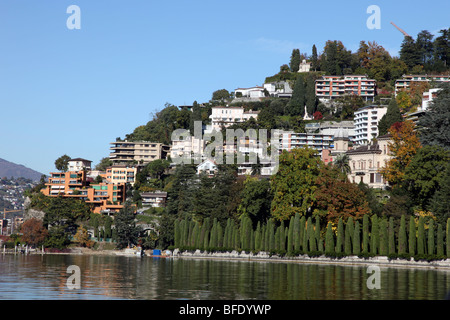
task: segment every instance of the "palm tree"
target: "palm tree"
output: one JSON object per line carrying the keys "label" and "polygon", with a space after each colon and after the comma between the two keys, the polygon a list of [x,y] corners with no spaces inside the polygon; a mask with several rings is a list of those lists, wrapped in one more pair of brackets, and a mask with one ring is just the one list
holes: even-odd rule
{"label": "palm tree", "polygon": [[339,170],[343,173],[347,175],[348,174],[352,171],[351,170],[349,163],[349,158],[347,154],[343,153],[339,155],[338,155],[334,161],[333,160],[333,165]]}

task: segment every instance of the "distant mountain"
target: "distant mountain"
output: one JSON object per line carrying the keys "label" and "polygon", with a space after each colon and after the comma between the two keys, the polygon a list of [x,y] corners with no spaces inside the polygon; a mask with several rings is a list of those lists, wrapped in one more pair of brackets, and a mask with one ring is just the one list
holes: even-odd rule
{"label": "distant mountain", "polygon": [[42,175],[42,173],[36,171],[26,167],[22,165],[16,164],[0,158],[0,177],[6,177],[8,178],[12,177],[16,178],[21,177],[33,180],[34,181],[39,181]]}

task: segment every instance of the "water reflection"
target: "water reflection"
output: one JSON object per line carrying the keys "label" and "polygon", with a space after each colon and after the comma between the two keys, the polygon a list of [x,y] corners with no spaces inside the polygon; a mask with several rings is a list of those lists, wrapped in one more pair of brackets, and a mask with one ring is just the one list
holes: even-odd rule
{"label": "water reflection", "polygon": [[[54,255],[35,256],[13,255],[0,255],[0,299],[215,299],[224,300],[237,299],[306,300],[310,299],[319,300],[375,300],[444,299],[450,286],[450,272],[439,270],[381,268],[381,289],[368,289],[366,283],[368,277],[367,268],[359,266],[316,265],[312,264],[242,261],[225,261],[201,259],[164,259],[143,257]],[[81,271],[81,290],[71,290],[65,285],[70,274],[65,272],[69,265],[78,265]]]}

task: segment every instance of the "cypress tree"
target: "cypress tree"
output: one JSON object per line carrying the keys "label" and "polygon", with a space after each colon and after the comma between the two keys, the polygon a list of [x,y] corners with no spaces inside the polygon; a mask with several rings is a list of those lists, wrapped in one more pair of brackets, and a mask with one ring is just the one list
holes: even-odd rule
{"label": "cypress tree", "polygon": [[398,240],[398,252],[401,256],[402,255],[406,254],[407,250],[407,244],[406,225],[406,219],[404,215],[401,216],[400,224]]}
{"label": "cypress tree", "polygon": [[291,72],[295,72],[294,73],[299,71],[299,68],[301,60],[300,50],[298,49],[293,49],[291,56],[290,63],[289,67],[290,67]]}
{"label": "cypress tree", "polygon": [[308,228],[310,228],[310,224],[309,226],[308,222],[305,222],[305,227],[303,231],[302,242],[302,251],[303,253],[307,253],[308,249]]}
{"label": "cypress tree", "polygon": [[379,224],[379,229],[380,245],[379,254],[383,256],[387,256],[388,252],[388,228],[386,219],[381,219],[380,223]]}
{"label": "cypress tree", "polygon": [[378,219],[376,215],[375,214],[372,218],[372,222],[371,237],[371,248],[370,252],[376,256],[379,249],[379,236]]}
{"label": "cypress tree", "polygon": [[435,237],[434,224],[434,220],[432,219],[430,219],[428,229],[428,253],[429,255],[433,255],[435,252]]}
{"label": "cypress tree", "polygon": [[288,256],[292,256],[293,255],[294,245],[294,219],[296,218],[292,217],[291,217],[289,225],[288,237],[287,250],[287,254]]}
{"label": "cypress tree", "polygon": [[317,251],[317,247],[315,235],[314,226],[312,222],[312,218],[310,216],[308,219],[308,233],[309,247],[309,251]]}
{"label": "cypress tree", "polygon": [[271,252],[275,250],[275,235],[274,224],[272,220],[270,218],[269,223],[268,233],[269,245],[269,251]]}
{"label": "cypress tree", "polygon": [[[223,228],[220,223],[218,223],[217,228],[217,245],[219,248],[223,248],[224,244],[224,239]],[[251,235],[250,239],[254,238]]]}
{"label": "cypress tree", "polygon": [[349,219],[347,222],[345,226],[344,245],[344,251],[347,256],[351,255],[352,253],[351,240]]}
{"label": "cypress tree", "polygon": [[280,245],[280,235],[281,231],[280,227],[278,227],[276,228],[275,237],[275,250],[279,251],[281,246]]}
{"label": "cypress tree", "polygon": [[394,218],[391,216],[389,219],[388,239],[388,254],[394,254],[396,253],[395,242],[395,237],[394,222]]}
{"label": "cypress tree", "polygon": [[332,226],[331,222],[328,222],[327,227],[326,235],[325,248],[325,253],[331,255],[335,253],[334,238],[333,229],[332,231]]}
{"label": "cypress tree", "polygon": [[322,252],[323,252],[323,242],[321,238],[321,235],[320,222],[319,218],[316,218],[315,229],[315,238],[317,246],[317,251]]}
{"label": "cypress tree", "polygon": [[304,235],[306,231],[306,220],[305,216],[302,216],[300,220],[299,231],[300,229],[299,236],[298,240],[300,245],[299,244],[299,249],[300,253],[302,251],[306,252],[308,250],[304,248],[303,247],[303,241]]}
{"label": "cypress tree", "polygon": [[280,231],[279,236],[279,250],[283,251],[283,253],[286,249],[286,243],[285,228],[284,219],[279,226]]}
{"label": "cypress tree", "polygon": [[262,251],[261,242],[261,223],[258,221],[256,230],[254,234],[255,240],[255,251],[257,252]]}
{"label": "cypress tree", "polygon": [[[174,223],[174,244],[175,248],[179,248],[180,244],[180,222],[177,218]],[[94,237],[95,235],[95,228],[94,230]]]}
{"label": "cypress tree", "polygon": [[300,251],[300,228],[300,215],[297,211],[294,216],[294,226],[293,230],[294,240],[294,251],[298,252],[299,251]]}
{"label": "cypress tree", "polygon": [[415,221],[413,216],[410,217],[409,228],[409,239],[408,243],[409,253],[411,256],[414,256],[416,251],[416,242],[417,244],[416,230]]}
{"label": "cypress tree", "polygon": [[438,225],[437,234],[437,250],[436,254],[440,257],[442,257],[444,254],[444,246],[443,231],[442,224],[439,223]]}
{"label": "cypress tree", "polygon": [[344,233],[344,227],[342,218],[339,218],[338,224],[337,235],[336,246],[336,250],[335,248],[336,253],[340,253],[343,252]]}
{"label": "cypress tree", "polygon": [[369,217],[366,213],[363,218],[363,242],[362,247],[363,253],[367,254],[369,251]]}
{"label": "cypress tree", "polygon": [[422,255],[426,254],[425,249],[426,251],[425,242],[425,232],[424,219],[421,215],[419,218],[418,227],[417,247],[417,253],[420,255]]}
{"label": "cypress tree", "polygon": [[353,254],[355,255],[359,255],[360,253],[361,248],[360,239],[360,224],[358,220],[355,222],[352,240],[352,246]]}

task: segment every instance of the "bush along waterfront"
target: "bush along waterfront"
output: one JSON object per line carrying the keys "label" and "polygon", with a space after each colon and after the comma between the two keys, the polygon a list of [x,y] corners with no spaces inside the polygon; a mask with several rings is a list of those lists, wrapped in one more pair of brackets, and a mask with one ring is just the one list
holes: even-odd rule
{"label": "bush along waterfront", "polygon": [[231,217],[224,223],[208,218],[204,219],[202,223],[186,219],[182,220],[176,220],[174,224],[174,245],[171,249],[177,248],[182,251],[229,252],[234,251],[252,253],[266,252],[270,255],[277,255],[283,257],[293,257],[303,254],[313,257],[324,256],[331,258],[339,258],[349,256],[357,256],[361,258],[366,258],[378,256],[385,256],[391,259],[413,259],[417,261],[424,261],[441,260],[450,258],[450,217],[444,226],[436,221],[431,217],[417,216],[403,216],[399,219],[365,215],[360,220],[350,217],[345,220],[340,218],[336,225],[329,221],[326,225],[322,225],[320,219],[302,216],[297,213],[290,220],[288,224],[283,221],[277,224],[271,218],[265,223],[258,222],[255,227],[248,216],[243,216],[237,224]]}

